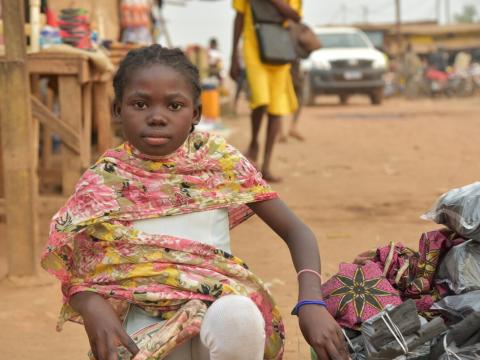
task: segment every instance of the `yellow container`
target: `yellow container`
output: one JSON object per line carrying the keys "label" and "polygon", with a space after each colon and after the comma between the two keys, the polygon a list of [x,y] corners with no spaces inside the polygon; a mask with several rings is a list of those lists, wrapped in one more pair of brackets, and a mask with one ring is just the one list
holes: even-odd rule
{"label": "yellow container", "polygon": [[206,89],[202,90],[201,97],[203,108],[203,115],[206,119],[211,120],[218,120],[220,117],[220,101],[219,92],[217,88],[213,89]]}

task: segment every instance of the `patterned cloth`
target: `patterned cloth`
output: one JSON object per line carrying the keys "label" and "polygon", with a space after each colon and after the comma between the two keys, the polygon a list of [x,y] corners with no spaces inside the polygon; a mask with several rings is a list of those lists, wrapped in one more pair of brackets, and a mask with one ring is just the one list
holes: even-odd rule
{"label": "patterned cloth", "polygon": [[400,291],[402,299],[405,300],[410,298],[415,300],[417,309],[421,315],[427,318],[431,318],[432,314],[429,310],[433,303],[441,299],[448,293],[448,289],[444,286],[434,283],[434,277],[438,266],[443,256],[454,246],[463,243],[465,240],[453,232],[447,229],[443,229],[434,231],[423,233],[419,241],[419,250],[415,251],[400,244],[392,244],[377,249],[375,261],[383,268],[383,273],[393,286]]}
{"label": "patterned cloth", "polygon": [[151,158],[141,154],[127,144],[106,152],[80,179],[72,196],[52,220],[48,244],[42,257],[42,266],[61,280],[64,303],[60,316],[58,328],[67,320],[82,322],[81,317],[68,304],[70,297],[79,291],[93,291],[110,300],[120,317],[124,318],[129,302],[142,307],[152,315],[174,320],[167,322],[161,332],[173,334],[167,342],[163,336],[156,337],[153,345],[149,343],[146,356],[143,348],[137,359],[161,359],[174,348],[199,333],[205,305],[224,295],[237,294],[250,297],[259,308],[266,322],[266,336],[265,359],[277,359],[282,358],[284,331],[279,311],[264,284],[251,272],[243,261],[223,251],[191,239],[182,239],[170,236],[147,234],[131,227],[131,221],[229,207],[231,228],[253,214],[244,204],[277,198],[277,194],[268,186],[255,169],[238,151],[218,137],[202,133],[193,133],[176,152],[165,157]]}
{"label": "patterned cloth", "polygon": [[397,305],[408,299],[414,299],[419,314],[430,320],[435,315],[430,309],[433,304],[448,294],[448,288],[433,281],[438,266],[442,258],[453,246],[463,243],[464,239],[447,229],[423,233],[419,242],[419,250],[415,251],[400,244],[391,243],[374,251],[368,251],[359,255],[352,264],[341,264],[339,273],[323,284],[322,289],[329,311],[341,326],[358,330],[362,322],[382,311],[387,304]]}
{"label": "patterned cloth", "polygon": [[373,316],[380,312],[389,304],[395,306],[402,303],[398,293],[383,276],[381,267],[376,263],[368,261],[365,265],[347,264],[346,263],[340,264],[340,268],[338,273],[322,285],[322,291],[328,310],[336,320],[342,327],[358,330],[363,322]]}

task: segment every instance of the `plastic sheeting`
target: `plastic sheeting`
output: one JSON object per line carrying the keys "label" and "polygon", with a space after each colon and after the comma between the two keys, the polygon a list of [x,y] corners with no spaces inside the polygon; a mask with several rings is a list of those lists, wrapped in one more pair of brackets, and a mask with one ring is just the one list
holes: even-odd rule
{"label": "plastic sheeting", "polygon": [[470,291],[480,290],[480,242],[475,240],[470,240],[462,244],[453,247],[445,256],[439,265],[436,277],[436,283],[445,283],[455,294],[459,294]]}
{"label": "plastic sheeting", "polygon": [[446,313],[447,317],[453,318],[455,320],[460,320],[464,318],[468,315],[473,312],[480,312],[480,290],[477,290],[458,295],[447,296],[433,305],[431,309],[434,310],[438,310]]}
{"label": "plastic sheeting", "polygon": [[476,360],[480,359],[480,343],[479,343],[460,349],[454,348],[456,347],[449,346],[450,351],[454,353],[456,355],[444,353],[439,359],[440,360],[455,360],[459,359],[464,360]]}
{"label": "plastic sheeting", "polygon": [[442,195],[430,210],[421,217],[424,219],[431,220],[439,224],[443,224],[460,235],[466,238],[480,240],[480,181],[460,188],[453,189]]}

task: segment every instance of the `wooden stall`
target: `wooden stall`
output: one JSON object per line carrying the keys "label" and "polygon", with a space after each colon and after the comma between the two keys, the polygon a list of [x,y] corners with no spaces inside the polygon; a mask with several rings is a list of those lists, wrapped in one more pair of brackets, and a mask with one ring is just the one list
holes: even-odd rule
{"label": "wooden stall", "polygon": [[[113,66],[99,66],[99,61],[90,54],[82,51],[44,51],[27,54],[24,27],[24,0],[1,0],[2,4],[5,56],[0,57],[0,221],[7,225],[0,224],[0,248],[7,261],[7,275],[12,276],[34,275],[38,261],[38,251],[46,241],[38,235],[48,232],[47,221],[71,193],[80,175],[92,163],[94,157],[113,145],[112,137],[109,88],[111,82]],[[42,181],[58,182],[57,191],[39,191],[39,176]],[[59,152],[52,152],[52,134],[61,142]],[[45,97],[45,88],[39,87],[44,78],[51,84]],[[96,145],[92,146],[92,132],[96,135]],[[42,232],[38,229],[39,217],[42,221]]]}
{"label": "wooden stall", "polygon": [[[39,77],[47,76],[56,83],[59,107],[59,116],[52,112],[52,104],[45,104],[35,95],[31,96],[33,117],[37,119],[43,127],[43,147],[41,153],[41,165],[39,169],[39,175],[43,178],[62,179],[62,193],[66,196],[72,193],[75,184],[80,174],[92,163],[92,124],[95,124],[97,136],[97,153],[102,153],[112,145],[111,119],[107,87],[111,80],[111,73],[105,74],[92,64],[87,55],[79,53],[45,52],[41,52],[28,55],[27,69],[34,83]],[[52,156],[51,137],[54,132],[62,140],[61,151],[62,160],[61,169],[52,166]]]}

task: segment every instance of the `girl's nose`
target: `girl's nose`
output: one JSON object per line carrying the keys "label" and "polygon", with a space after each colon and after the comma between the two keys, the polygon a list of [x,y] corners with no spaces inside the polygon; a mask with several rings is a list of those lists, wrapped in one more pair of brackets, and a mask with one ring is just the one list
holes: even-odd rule
{"label": "girl's nose", "polygon": [[160,112],[154,112],[148,117],[147,121],[148,125],[153,126],[163,126],[167,125],[168,121]]}

